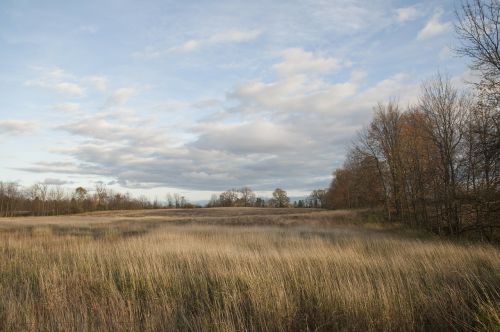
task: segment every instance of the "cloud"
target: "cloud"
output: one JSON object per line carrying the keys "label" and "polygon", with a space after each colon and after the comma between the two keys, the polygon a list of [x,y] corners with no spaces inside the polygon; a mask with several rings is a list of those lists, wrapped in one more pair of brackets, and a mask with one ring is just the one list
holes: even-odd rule
{"label": "cloud", "polygon": [[271,83],[266,83],[259,81],[250,81],[239,86],[227,96],[239,104],[235,109],[242,110],[246,112],[264,112],[272,110],[274,114],[280,113],[287,114],[298,112],[317,112],[321,113],[334,111],[340,102],[355,95],[357,91],[358,85],[356,81],[348,81],[337,83],[328,83],[319,79],[311,79],[301,75],[287,77]]}
{"label": "cloud", "polygon": [[93,166],[88,164],[71,162],[37,162],[36,164],[24,167],[18,167],[17,169],[19,170],[36,173],[42,173],[65,174],[71,174],[94,175],[100,174],[102,175],[106,173],[104,169],[99,170]]}
{"label": "cloud", "polygon": [[298,112],[332,112],[340,102],[355,95],[359,85],[364,80],[365,72],[358,70],[354,70],[350,78],[344,82],[332,83],[326,81],[321,78],[340,68],[340,61],[334,58],[321,56],[311,52],[307,52],[302,49],[295,48],[282,51],[282,61],[272,66],[273,70],[278,74],[278,80],[269,83],[257,80],[242,83],[226,96],[239,104],[233,110],[248,112],[264,112],[272,110],[273,114],[287,114]]}
{"label": "cloud", "polygon": [[130,87],[123,87],[125,88],[120,88],[115,90],[110,97],[107,102],[108,106],[117,105],[122,105],[124,104],[132,97],[137,93],[137,89]]}
{"label": "cloud", "polygon": [[107,117],[97,115],[81,119],[81,120],[58,126],[57,128],[63,130],[72,134],[97,140],[119,142],[134,138],[134,140],[140,139],[143,131],[139,131],[135,128],[124,123],[119,123],[113,122],[106,118]]}
{"label": "cloud", "polygon": [[92,75],[94,76],[88,76],[83,79],[88,82],[94,86],[94,88],[98,90],[98,91],[105,92],[107,89],[107,78],[104,76],[96,75]]}
{"label": "cloud", "polygon": [[215,108],[216,107],[221,106],[221,101],[216,99],[204,99],[206,100],[201,100],[194,103],[192,106],[199,109],[211,108]]}
{"label": "cloud", "polygon": [[39,87],[49,89],[57,92],[63,94],[78,96],[83,96],[85,93],[85,88],[76,82],[74,76],[68,73],[60,68],[57,67],[53,68],[34,68],[41,74],[39,78],[26,81],[25,84],[26,86],[35,87]]}
{"label": "cloud", "polygon": [[177,46],[174,46],[168,49],[165,53],[183,52],[187,52],[194,51],[200,48],[202,44],[202,42],[198,40],[189,40],[182,44]]}
{"label": "cloud", "polygon": [[421,14],[418,10],[416,6],[411,6],[407,7],[396,9],[396,20],[401,23],[412,21],[421,16]]}
{"label": "cloud", "polygon": [[[303,145],[307,143],[307,139],[289,129],[284,126],[267,121],[257,120],[259,121],[234,124],[210,124],[199,126],[200,137],[191,145],[197,148],[207,150],[217,150],[229,152],[235,154],[268,153],[274,153],[295,148],[299,144]],[[228,137],[232,138],[228,140]]]}
{"label": "cloud", "polygon": [[204,42],[210,44],[232,43],[236,43],[247,42],[253,40],[257,38],[261,35],[261,30],[228,30],[214,35]]}
{"label": "cloud", "polygon": [[33,86],[45,88],[50,89],[63,94],[67,94],[79,96],[83,96],[85,93],[85,89],[75,83],[67,82],[52,82],[41,80],[30,80],[26,82],[26,86]]}
{"label": "cloud", "polygon": [[19,135],[28,133],[32,133],[37,130],[37,126],[34,122],[21,120],[0,120],[0,135],[8,136],[9,135]]}
{"label": "cloud", "polygon": [[63,180],[55,178],[47,178],[41,183],[48,185],[57,185],[55,186],[70,184],[74,183],[74,182]]}
{"label": "cloud", "polygon": [[442,11],[437,11],[426,24],[422,30],[418,34],[416,39],[420,41],[435,37],[449,32],[452,28],[452,22],[441,22],[440,19],[442,15]]}
{"label": "cloud", "polygon": [[67,82],[62,82],[56,84],[52,86],[45,86],[52,88],[57,91],[61,93],[64,93],[76,95],[80,96],[84,94],[84,88],[75,83]]}
{"label": "cloud", "polygon": [[[368,80],[366,71],[356,69],[342,73],[342,77],[332,81],[326,78],[333,72],[348,68],[339,60],[326,55],[297,48],[287,48],[278,54],[282,57],[274,64],[269,65],[270,76],[242,82],[230,89],[224,99],[202,99],[198,102],[171,100],[154,106],[156,110],[168,110],[169,124],[158,120],[166,112],[155,112],[150,119],[142,113],[138,117],[133,109],[120,107],[138,92],[135,88],[125,87],[112,91],[106,105],[115,108],[71,116],[69,120],[55,128],[75,136],[74,143],[53,149],[65,162],[39,162],[21,169],[26,171],[56,174],[73,174],[98,176],[130,188],[170,187],[191,190],[222,190],[232,187],[248,185],[257,190],[271,190],[279,185],[294,190],[307,190],[327,186],[330,173],[334,167],[342,162],[346,146],[360,127],[370,116],[374,104],[400,94],[403,101],[410,100],[416,88],[407,75],[397,74],[375,82]],[[196,122],[186,122],[182,115],[186,109],[206,113]],[[57,73],[57,77],[65,77],[65,73]],[[178,124],[177,118],[184,120]]]}
{"label": "cloud", "polygon": [[55,110],[63,112],[74,111],[78,110],[80,108],[80,104],[71,102],[65,102],[67,103],[63,103],[55,105],[54,108]]}
{"label": "cloud", "polygon": [[190,40],[178,46],[175,46],[167,50],[168,53],[177,52],[188,52],[197,50],[203,47],[207,47],[212,45],[234,43],[238,43],[247,42],[255,39],[261,35],[261,31],[257,30],[229,30],[227,31],[221,32],[204,39]]}
{"label": "cloud", "polygon": [[[268,83],[258,80],[247,82],[235,88],[219,106],[226,115],[223,119],[211,118],[184,128],[184,134],[191,136],[189,140],[180,140],[178,131],[169,132],[156,121],[131,116],[127,117],[106,112],[94,113],[56,127],[80,138],[73,146],[60,148],[56,152],[73,161],[54,163],[41,162],[21,169],[30,172],[93,175],[98,176],[130,188],[170,187],[191,190],[222,190],[232,187],[248,185],[257,190],[271,190],[277,186],[284,186],[288,189],[307,190],[327,186],[333,166],[342,162],[346,146],[364,121],[369,118],[373,104],[400,93],[405,99],[413,86],[407,82],[408,75],[395,75],[363,89],[358,85],[365,80],[366,73],[354,69],[346,82],[330,83],[314,77],[297,74]],[[232,106],[225,109],[223,105],[229,102]]]}
{"label": "cloud", "polygon": [[188,40],[180,44],[164,49],[148,48],[144,51],[132,54],[137,57],[148,58],[154,58],[173,53],[184,53],[196,51],[202,48],[220,44],[239,43],[248,42],[257,38],[261,35],[261,30],[229,30],[220,32],[206,38]]}
{"label": "cloud", "polygon": [[324,74],[331,72],[333,70],[340,68],[340,61],[337,59],[329,57],[325,57],[319,56],[311,52],[308,52],[300,48],[290,48],[282,51],[283,61],[273,66],[273,68],[280,76],[288,76],[301,73],[305,73],[309,74],[318,72]]}

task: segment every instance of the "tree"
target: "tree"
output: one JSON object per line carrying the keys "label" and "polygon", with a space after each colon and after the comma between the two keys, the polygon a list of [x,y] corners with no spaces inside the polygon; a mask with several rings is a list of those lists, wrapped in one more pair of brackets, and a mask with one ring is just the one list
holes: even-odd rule
{"label": "tree", "polygon": [[284,207],[288,207],[289,203],[289,198],[286,191],[280,188],[276,188],[273,193],[273,198],[275,201],[275,207],[283,208]]}
{"label": "tree", "polygon": [[255,207],[264,207],[266,206],[266,202],[265,199],[261,198],[262,197],[257,197],[255,201]]}
{"label": "tree", "polygon": [[451,234],[458,234],[460,226],[459,205],[457,198],[459,166],[460,167],[459,159],[460,145],[463,140],[464,134],[465,122],[470,106],[467,96],[459,94],[458,90],[453,87],[449,79],[438,74],[434,79],[427,82],[422,85],[422,94],[420,98],[419,107],[425,115],[427,120],[426,133],[437,149],[439,158],[438,163],[438,167],[439,177],[442,183],[442,188],[439,199],[443,201],[443,211],[439,211],[447,224],[447,231]]}
{"label": "tree", "polygon": [[105,184],[99,182],[99,183],[96,184],[95,189],[94,201],[96,205],[97,209],[107,209],[107,205],[108,193]]}
{"label": "tree", "polygon": [[75,198],[80,201],[82,201],[86,199],[87,197],[87,190],[85,188],[81,187],[77,187],[75,190]]}
{"label": "tree", "polygon": [[173,197],[174,199],[175,204],[175,208],[179,208],[181,207],[182,199],[181,195],[177,193],[174,193]]}
{"label": "tree", "polygon": [[86,189],[82,187],[77,187],[75,190],[72,200],[74,204],[72,208],[74,209],[74,212],[80,212],[84,211],[86,207],[85,207],[88,196],[87,197],[88,193]]}
{"label": "tree", "polygon": [[[455,29],[461,42],[461,46],[457,50],[459,54],[470,57],[472,60],[471,68],[480,71],[483,77],[481,84],[498,87],[500,72],[500,1],[496,0],[463,0],[460,10],[456,11],[457,21],[455,25]],[[498,95],[498,91],[494,92]]]}
{"label": "tree", "polygon": [[242,205],[246,207],[254,205],[256,200],[256,196],[252,189],[248,187],[243,187],[239,189],[239,191],[241,194],[241,201]]}
{"label": "tree", "polygon": [[[52,186],[38,183],[28,188],[23,188],[15,183],[6,183],[0,182],[0,216],[37,215],[54,215],[76,213],[88,211],[92,211],[98,208],[105,210],[128,209],[159,208],[163,207],[159,203],[153,204],[146,197],[132,198],[129,193],[123,194],[115,193],[111,190],[106,189],[103,185],[98,185],[94,194],[91,198],[86,189],[82,187],[75,188],[70,197],[61,186]],[[184,197],[181,201],[184,207],[191,206]]]}
{"label": "tree", "polygon": [[174,206],[174,200],[171,194],[169,192],[166,196],[167,203],[167,207],[169,208],[173,208]]}
{"label": "tree", "polygon": [[[396,101],[390,101],[386,104],[380,103],[374,108],[374,117],[370,125],[362,130],[359,135],[353,151],[348,154],[351,165],[345,169],[360,171],[366,175],[372,175],[374,169],[378,174],[378,183],[382,188],[382,194],[388,220],[392,220],[395,217],[401,220],[403,216],[405,197],[401,149],[402,112],[400,111],[399,106]],[[366,205],[362,196],[352,196],[352,191],[347,191],[347,195],[348,206]],[[363,191],[363,178],[359,177],[353,172],[351,182],[351,186],[356,185],[357,188]],[[370,183],[372,187],[379,186],[374,183]]]}
{"label": "tree", "polygon": [[377,159],[370,155],[360,152],[358,148],[354,147],[348,154],[345,162],[342,168],[338,168],[334,173],[333,178],[325,198],[328,207],[336,209],[347,208],[377,207],[380,203],[385,202],[384,197],[384,191],[381,185],[383,178],[381,177],[384,173],[378,171],[384,167]]}
{"label": "tree", "polygon": [[230,207],[235,206],[236,202],[237,202],[239,193],[236,189],[231,189],[224,192],[219,195],[219,201],[221,206],[226,207]]}
{"label": "tree", "polygon": [[325,208],[327,205],[327,194],[328,190],[326,189],[319,189],[317,190],[313,190],[309,196],[308,199],[311,203],[311,207],[318,208]]}

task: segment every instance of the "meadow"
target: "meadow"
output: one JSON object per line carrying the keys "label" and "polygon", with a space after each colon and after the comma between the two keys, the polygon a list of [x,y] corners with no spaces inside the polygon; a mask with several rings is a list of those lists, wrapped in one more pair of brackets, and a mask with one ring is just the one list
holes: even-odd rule
{"label": "meadow", "polygon": [[0,331],[7,331],[269,331],[340,331],[500,330],[500,249],[494,245],[447,240],[392,224],[385,224],[367,218],[364,212],[299,209],[215,208],[211,209],[122,211],[100,212],[70,216],[0,218]]}

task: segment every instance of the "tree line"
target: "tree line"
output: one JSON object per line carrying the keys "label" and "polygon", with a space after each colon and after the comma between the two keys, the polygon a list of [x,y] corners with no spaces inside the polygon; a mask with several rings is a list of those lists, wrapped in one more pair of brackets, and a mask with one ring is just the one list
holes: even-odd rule
{"label": "tree line", "polygon": [[[114,191],[99,183],[91,190],[81,187],[76,188],[74,191],[70,191],[60,186],[54,186],[41,183],[25,188],[16,183],[10,183],[0,182],[0,217],[10,217],[22,215],[44,216],[70,214],[94,211],[111,210],[136,209],[147,209],[168,207],[169,206],[157,200],[151,201],[146,196],[141,196],[137,198],[132,197],[129,193],[124,194]],[[187,207],[187,202],[181,207]]]}
{"label": "tree line", "polygon": [[286,191],[280,188],[275,189],[272,194],[272,198],[268,199],[261,197],[257,197],[254,191],[249,187],[246,186],[241,188],[236,188],[230,189],[219,194],[213,194],[206,207],[271,207],[282,208],[290,206],[290,200]]}
{"label": "tree line", "polygon": [[277,188],[272,192],[272,197],[270,198],[258,197],[250,187],[245,186],[245,187],[231,189],[218,194],[213,194],[206,206],[209,207],[266,207],[283,208],[287,207],[302,208],[328,208],[328,189],[323,189],[313,190],[310,195],[303,199],[295,200],[292,202],[285,189]]}
{"label": "tree line", "polygon": [[[73,191],[58,185],[50,185],[43,183],[37,183],[28,187],[23,187],[15,182],[0,182],[0,217],[29,216],[47,216],[71,214],[96,211],[169,208],[197,208],[201,206],[192,203],[183,195],[176,193],[168,193],[163,201],[156,199],[152,201],[145,196],[136,198],[127,193],[123,194],[108,188],[103,183],[98,183],[92,188],[77,187]],[[322,208],[327,207],[327,189],[313,190],[308,197],[291,203],[287,193],[284,189],[276,188],[273,192],[271,198],[258,197],[250,187],[244,187],[237,189],[231,189],[218,194],[213,194],[206,207],[265,207],[284,208],[288,207],[305,208]]]}
{"label": "tree line", "polygon": [[440,234],[459,235],[470,232],[474,232],[489,240],[500,227],[500,114],[499,110],[500,92],[500,60],[499,51],[500,3],[494,0],[484,1],[475,0],[464,2],[461,11],[457,13],[458,21],[456,28],[462,44],[458,51],[473,58],[471,67],[482,76],[480,81],[465,89],[457,89],[446,75],[439,74],[421,85],[418,102],[405,108],[401,107],[395,99],[375,106],[372,121],[359,134],[349,151],[343,166],[335,171],[328,193],[328,203],[330,208],[353,208],[383,206],[388,220],[396,220]]}

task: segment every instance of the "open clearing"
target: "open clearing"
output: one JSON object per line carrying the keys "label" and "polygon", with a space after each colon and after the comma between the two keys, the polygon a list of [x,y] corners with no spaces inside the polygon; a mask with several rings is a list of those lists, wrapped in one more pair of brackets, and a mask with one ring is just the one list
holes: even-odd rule
{"label": "open clearing", "polygon": [[175,330],[261,331],[320,330],[496,330],[500,323],[500,249],[492,245],[458,243],[403,229],[396,225],[361,222],[362,212],[296,209],[217,208],[212,209],[124,211],[99,212],[72,216],[9,218],[0,219],[0,330],[49,330],[53,331],[126,330],[142,331]]}

